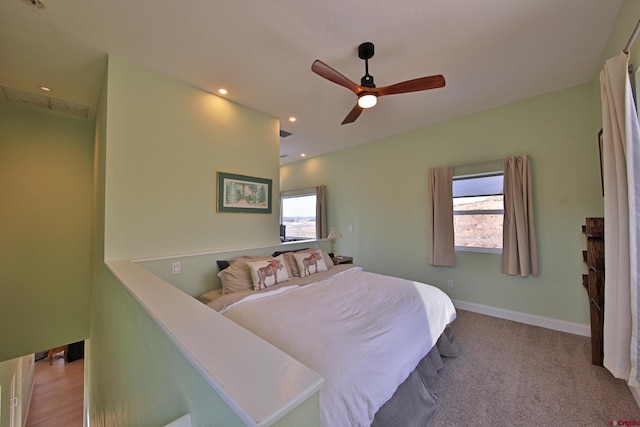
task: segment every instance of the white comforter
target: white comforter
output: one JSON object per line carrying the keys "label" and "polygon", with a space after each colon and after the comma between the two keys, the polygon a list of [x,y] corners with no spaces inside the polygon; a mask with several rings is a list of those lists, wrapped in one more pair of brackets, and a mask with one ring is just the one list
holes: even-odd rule
{"label": "white comforter", "polygon": [[329,278],[306,286],[294,286],[246,298],[225,309],[225,315],[321,374],[326,380],[319,394],[321,425],[328,427],[351,426],[369,426],[379,408],[392,396],[396,389],[431,349],[446,326],[455,319],[455,308],[447,295],[434,286],[362,271],[358,266]]}

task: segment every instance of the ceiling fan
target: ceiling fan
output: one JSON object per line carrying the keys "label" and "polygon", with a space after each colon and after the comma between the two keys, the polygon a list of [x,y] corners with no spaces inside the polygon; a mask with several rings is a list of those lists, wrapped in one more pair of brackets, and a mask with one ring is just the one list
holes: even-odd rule
{"label": "ceiling fan", "polygon": [[368,60],[374,56],[374,45],[370,42],[366,42],[359,45],[358,52],[358,56],[365,61],[365,74],[361,79],[361,84],[359,85],[349,79],[328,65],[319,60],[314,61],[311,68],[313,72],[330,81],[345,87],[353,92],[358,96],[358,100],[355,106],[344,119],[342,125],[354,122],[360,115],[364,109],[371,108],[377,104],[377,98],[386,95],[405,93],[440,88],[445,86],[445,80],[443,75],[436,75],[414,79],[379,88],[375,87],[373,76],[369,75],[368,64]]}

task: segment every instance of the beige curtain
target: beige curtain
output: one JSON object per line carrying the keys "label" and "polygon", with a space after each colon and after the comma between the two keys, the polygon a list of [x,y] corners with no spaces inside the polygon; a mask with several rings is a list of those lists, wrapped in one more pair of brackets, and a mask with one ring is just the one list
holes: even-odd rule
{"label": "beige curtain", "polygon": [[538,260],[533,211],[531,173],[529,158],[526,154],[522,156],[515,156],[503,159],[504,183],[504,216],[502,266],[503,273],[525,277],[530,275],[538,276]]}
{"label": "beige curtain", "polygon": [[640,252],[640,160],[640,129],[628,74],[628,56],[622,53],[606,61],[600,76],[602,105],[603,139],[605,272],[603,345],[604,349],[604,366],[617,378],[624,379],[632,387],[640,387],[638,371],[640,353],[638,315],[638,297],[640,270],[638,259]]}
{"label": "beige curtain", "polygon": [[326,185],[315,186],[316,198],[316,234],[317,238],[326,238],[328,234],[327,225],[327,212],[326,189]]}
{"label": "beige curtain", "polygon": [[428,172],[429,191],[430,232],[431,236],[429,261],[431,265],[440,266],[455,266],[454,226],[453,225],[453,192],[452,188],[453,172],[453,168],[449,166],[437,168],[430,168]]}

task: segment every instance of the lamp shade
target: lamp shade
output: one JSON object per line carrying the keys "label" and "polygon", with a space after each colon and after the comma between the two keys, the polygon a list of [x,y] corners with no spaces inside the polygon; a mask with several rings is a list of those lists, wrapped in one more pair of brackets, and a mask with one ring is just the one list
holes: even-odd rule
{"label": "lamp shade", "polygon": [[336,226],[332,226],[329,234],[327,237],[327,239],[331,239],[332,240],[336,239],[341,238],[343,237],[340,232]]}

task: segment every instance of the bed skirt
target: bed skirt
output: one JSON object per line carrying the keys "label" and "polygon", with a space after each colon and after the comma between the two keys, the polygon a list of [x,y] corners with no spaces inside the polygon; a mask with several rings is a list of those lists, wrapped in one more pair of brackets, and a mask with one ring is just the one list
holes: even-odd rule
{"label": "bed skirt", "polygon": [[371,427],[425,427],[430,425],[437,412],[437,399],[433,389],[433,383],[438,376],[438,372],[444,365],[442,357],[456,357],[460,351],[453,341],[453,332],[448,325],[434,347],[419,363],[416,368],[398,388],[390,399],[377,411]]}

